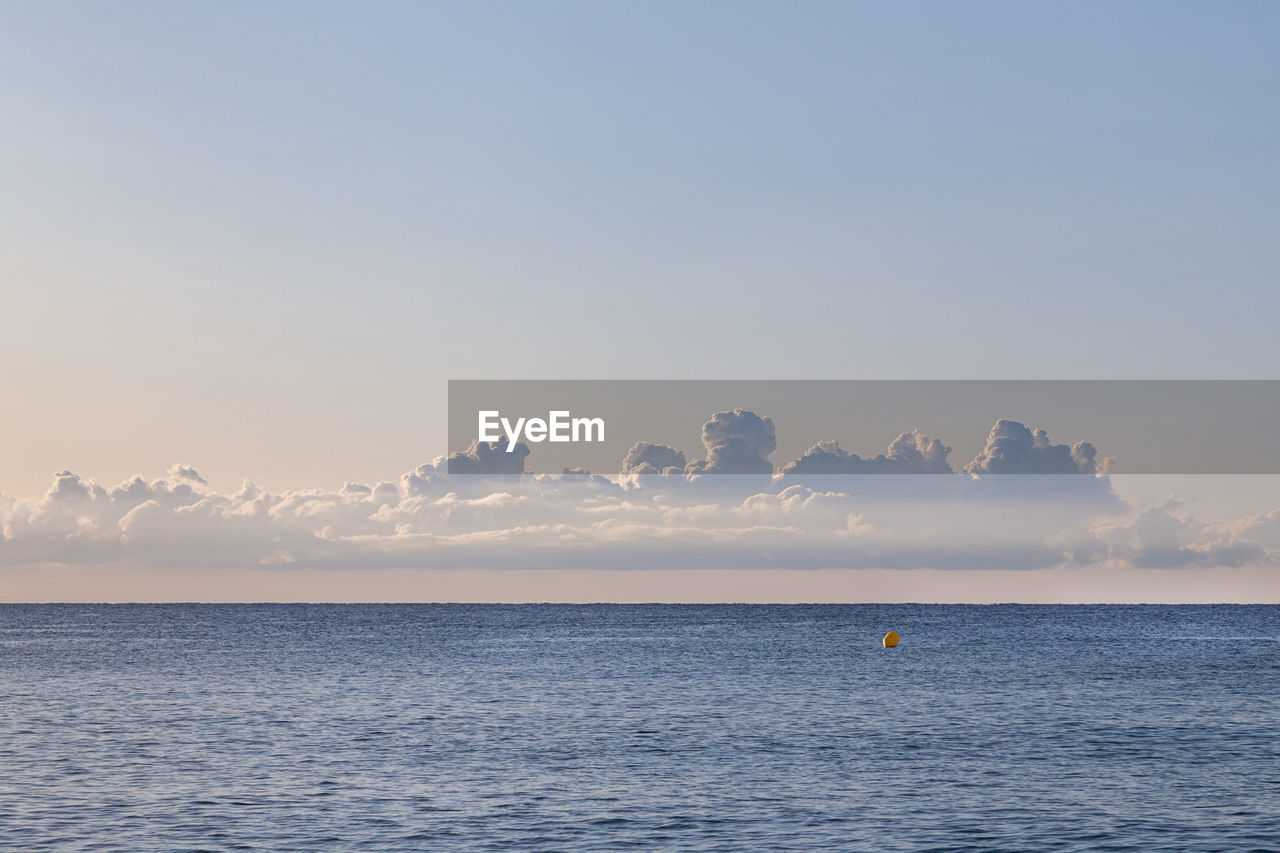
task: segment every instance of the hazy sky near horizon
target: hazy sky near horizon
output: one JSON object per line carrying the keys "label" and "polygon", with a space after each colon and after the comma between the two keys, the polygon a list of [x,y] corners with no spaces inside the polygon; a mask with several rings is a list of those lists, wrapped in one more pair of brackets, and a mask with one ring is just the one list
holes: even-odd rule
{"label": "hazy sky near horizon", "polygon": [[0,493],[36,495],[65,467],[109,483],[189,462],[226,490],[247,477],[279,490],[391,478],[445,449],[445,380],[452,377],[911,378],[1269,378],[1275,374],[1280,256],[1280,110],[1276,109],[1280,9],[1271,3],[891,4],[764,2],[687,4],[9,3],[0,8],[0,101],[5,119],[0,213],[0,351],[6,382]]}

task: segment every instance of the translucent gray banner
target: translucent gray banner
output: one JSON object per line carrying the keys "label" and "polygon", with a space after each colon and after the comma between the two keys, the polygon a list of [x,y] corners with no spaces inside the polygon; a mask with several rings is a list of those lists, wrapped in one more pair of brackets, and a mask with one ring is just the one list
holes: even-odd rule
{"label": "translucent gray banner", "polygon": [[586,471],[596,474],[929,474],[949,472],[983,474],[1280,474],[1280,381],[1272,380],[763,380],[451,380],[448,388],[449,473],[489,475]]}

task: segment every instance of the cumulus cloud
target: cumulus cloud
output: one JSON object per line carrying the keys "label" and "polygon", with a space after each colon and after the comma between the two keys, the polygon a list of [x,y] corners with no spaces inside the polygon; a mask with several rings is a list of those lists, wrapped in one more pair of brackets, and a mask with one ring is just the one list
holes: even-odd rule
{"label": "cumulus cloud", "polygon": [[1275,563],[1280,553],[1247,535],[1232,534],[1232,524],[1208,524],[1199,522],[1192,516],[1181,514],[1176,503],[1172,502],[1165,506],[1150,508],[1121,523],[1101,526],[1093,532],[1102,548],[1097,549],[1097,556],[1121,565],[1143,568],[1226,567]]}
{"label": "cumulus cloud", "polygon": [[517,475],[523,473],[525,460],[530,452],[528,445],[520,441],[508,453],[509,441],[504,437],[495,442],[483,442],[473,439],[467,450],[449,455],[447,462],[447,469],[450,473],[468,475]]}
{"label": "cumulus cloud", "polygon": [[1213,528],[1223,539],[1255,542],[1264,548],[1280,550],[1280,508],[1265,513],[1251,515],[1238,519],[1220,523]]}
{"label": "cumulus cloud", "polygon": [[637,442],[631,447],[622,463],[621,474],[682,474],[686,466],[686,459],[683,453],[667,445],[642,442]]}
{"label": "cumulus cloud", "polygon": [[808,474],[953,474],[948,458],[951,448],[917,430],[898,435],[890,444],[886,453],[867,459],[845,451],[834,441],[822,441],[810,448],[799,459],[782,469],[783,474],[803,475]]}
{"label": "cumulus cloud", "polygon": [[705,459],[692,462],[686,468],[687,473],[700,474],[772,474],[773,466],[768,457],[776,448],[776,435],[772,420],[745,409],[716,412],[702,427],[702,439],[707,455]]}
{"label": "cumulus cloud", "polygon": [[1107,460],[1098,461],[1096,449],[1089,442],[1081,441],[1072,446],[1052,443],[1045,429],[1031,430],[1017,421],[1000,419],[993,425],[983,449],[965,468],[966,473],[979,474],[1089,474],[1106,473]]}
{"label": "cumulus cloud", "polygon": [[169,470],[170,479],[180,481],[184,480],[196,483],[200,485],[208,485],[206,480],[202,477],[194,467],[182,464],[174,464]]}
{"label": "cumulus cloud", "polygon": [[725,568],[1033,568],[1085,564],[1163,567],[1276,563],[1280,548],[1280,515],[1254,516],[1234,522],[1199,523],[1171,505],[1135,514],[1110,494],[1105,477],[900,477],[832,476],[816,488],[786,478],[717,477],[714,489],[688,477],[610,478],[589,475],[451,476],[444,456],[404,475],[398,482],[348,483],[337,489],[270,492],[248,482],[230,494],[215,491],[192,469],[149,481],[136,477],[110,488],[67,471],[58,472],[46,494],[34,499],[0,498],[0,566],[123,565],[174,569],[228,567],[563,568],[576,567],[641,569],[655,566]]}
{"label": "cumulus cloud", "polygon": [[[1106,476],[1060,477],[1061,473],[1097,473],[1106,467],[1090,444],[1054,445],[1044,430],[1032,431],[1015,421],[999,420],[967,473],[1022,473],[1021,477],[956,477],[948,461],[950,447],[917,431],[900,434],[883,454],[865,459],[824,441],[771,478],[775,436],[772,420],[739,409],[716,413],[702,428],[707,458],[687,464],[683,454],[667,445],[638,443],[628,453],[616,478],[567,469],[563,475],[523,474],[528,446],[475,442],[466,450],[419,466],[394,482],[346,483],[339,488],[272,492],[247,482],[230,494],[219,492],[191,465],[174,465],[158,480],[135,477],[110,488],[66,470],[56,473],[46,494],[29,500],[0,496],[0,567],[125,565],[172,569],[271,566],[427,568],[883,568],[1020,569],[1078,565],[1145,567],[1268,565],[1280,563],[1280,511],[1229,521],[1199,523],[1174,503],[1136,513],[1116,497]],[[756,474],[751,477],[698,477],[706,473]],[[803,474],[825,474],[821,481],[797,479]],[[684,472],[691,476],[644,477]]]}

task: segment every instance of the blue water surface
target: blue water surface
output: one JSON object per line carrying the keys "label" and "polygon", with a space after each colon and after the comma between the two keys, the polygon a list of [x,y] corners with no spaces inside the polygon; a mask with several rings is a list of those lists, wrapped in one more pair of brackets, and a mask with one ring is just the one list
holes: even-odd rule
{"label": "blue water surface", "polygon": [[[1274,850],[1280,848],[1280,606],[981,606],[5,605],[0,607],[0,850],[25,851],[846,850]],[[889,628],[903,635],[897,650],[879,647]]]}

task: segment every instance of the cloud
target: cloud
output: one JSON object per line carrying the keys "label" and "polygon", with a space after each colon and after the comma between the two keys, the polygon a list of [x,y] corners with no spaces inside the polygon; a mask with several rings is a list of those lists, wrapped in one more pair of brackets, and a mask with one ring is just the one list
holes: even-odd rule
{"label": "cloud", "polygon": [[472,475],[517,475],[523,473],[525,460],[530,452],[528,445],[520,441],[508,452],[509,442],[505,437],[493,442],[482,442],[474,439],[465,451],[452,454],[447,459],[448,471],[453,474]]}
{"label": "cloud", "polygon": [[890,444],[886,453],[867,459],[845,451],[834,441],[819,442],[804,453],[801,458],[782,469],[783,474],[803,475],[808,474],[947,474],[954,473],[947,458],[952,448],[916,430],[898,435]]}
{"label": "cloud", "polygon": [[1035,568],[1078,565],[1166,567],[1276,563],[1280,548],[1280,516],[1274,513],[1230,522],[1198,523],[1171,506],[1135,513],[1110,494],[1107,478],[1042,476],[976,478],[947,475],[904,477],[833,475],[818,487],[777,478],[602,477],[589,475],[451,476],[443,456],[402,476],[398,482],[347,483],[339,488],[273,493],[247,482],[234,492],[220,494],[192,468],[149,481],[136,477],[110,488],[67,471],[57,473],[47,493],[35,499],[0,498],[0,566],[132,566],[167,569],[296,566],[319,568],[684,568]]}
{"label": "cloud", "polygon": [[716,412],[702,427],[702,440],[707,453],[706,459],[689,463],[685,472],[696,474],[772,474],[773,466],[768,457],[776,448],[776,437],[773,421],[744,409]]}
{"label": "cloud", "polygon": [[1266,513],[1251,515],[1239,519],[1217,524],[1212,528],[1224,539],[1252,541],[1268,549],[1280,549],[1280,508]]}
{"label": "cloud", "polygon": [[[996,423],[983,450],[965,472],[1025,474],[1019,477],[956,476],[948,461],[949,447],[915,430],[897,436],[884,454],[864,459],[832,442],[819,443],[774,477],[769,457],[777,447],[773,422],[748,410],[717,412],[702,428],[707,458],[686,464],[682,453],[666,445],[638,442],[628,453],[616,479],[570,470],[561,475],[523,474],[529,449],[523,442],[508,454],[506,442],[474,443],[466,450],[419,466],[393,482],[345,483],[340,488],[270,492],[246,481],[236,492],[220,493],[191,465],[173,465],[162,479],[131,478],[112,488],[61,470],[42,497],[22,500],[0,495],[0,567],[125,566],[168,569],[297,566],[317,568],[868,568],[1024,569],[1079,565],[1162,568],[1280,564],[1280,511],[1213,523],[1198,522],[1173,504],[1135,512],[1115,495],[1108,476],[1057,476],[1062,473],[1092,474],[1105,467],[1089,444],[1054,445],[1046,433],[1006,419]],[[706,473],[752,474],[757,476],[701,477]]]}
{"label": "cloud", "polygon": [[176,464],[169,469],[170,480],[181,481],[185,480],[202,485],[208,485],[206,480],[202,477],[194,467],[188,465]]}
{"label": "cloud", "polygon": [[682,474],[686,466],[686,460],[683,453],[667,445],[638,442],[631,447],[622,463],[621,474]]}
{"label": "cloud", "polygon": [[1241,530],[1231,531],[1237,524],[1206,524],[1178,512],[1177,504],[1172,502],[1166,506],[1150,508],[1122,523],[1102,526],[1093,532],[1104,548],[1098,549],[1098,556],[1117,565],[1140,568],[1229,567],[1277,563],[1280,552],[1265,545]]}
{"label": "cloud", "polygon": [[1098,461],[1096,449],[1090,443],[1082,441],[1072,446],[1052,444],[1045,429],[1031,430],[1017,421],[1002,419],[996,421],[989,434],[984,448],[965,468],[966,473],[979,474],[1087,474],[1106,473],[1109,460]]}

